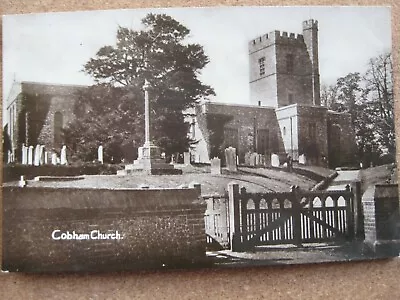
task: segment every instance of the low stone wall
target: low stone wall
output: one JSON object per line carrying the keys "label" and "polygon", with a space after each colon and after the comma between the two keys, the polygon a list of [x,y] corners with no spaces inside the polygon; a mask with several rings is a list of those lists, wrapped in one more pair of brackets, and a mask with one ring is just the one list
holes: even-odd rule
{"label": "low stone wall", "polygon": [[97,271],[124,270],[172,267],[188,267],[201,265],[206,262],[205,250],[206,244],[204,217],[206,206],[201,198],[199,189],[121,190],[93,189],[65,189],[4,187],[3,192],[3,269],[11,271],[33,272],[72,271]]}
{"label": "low stone wall", "polygon": [[124,169],[121,165],[113,164],[86,164],[74,166],[50,165],[34,166],[18,164],[9,164],[3,166],[3,182],[18,181],[23,174],[26,179],[32,179],[38,176],[67,176],[90,175],[105,175],[116,174],[118,170]]}

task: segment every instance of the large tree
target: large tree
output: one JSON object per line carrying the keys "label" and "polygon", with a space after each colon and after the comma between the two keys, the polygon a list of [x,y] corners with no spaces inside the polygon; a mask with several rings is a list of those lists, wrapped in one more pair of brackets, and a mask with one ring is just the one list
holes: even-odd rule
{"label": "large tree", "polygon": [[[115,146],[127,140],[134,146],[143,145],[143,112],[144,98],[142,88],[146,79],[149,83],[149,89],[151,113],[151,139],[167,153],[180,152],[185,151],[191,142],[187,135],[189,124],[185,122],[184,111],[194,106],[197,101],[215,93],[211,87],[202,83],[198,77],[201,71],[209,62],[202,45],[187,42],[190,30],[172,18],[164,14],[149,14],[142,20],[143,30],[134,30],[123,27],[118,27],[116,46],[105,46],[99,49],[96,55],[84,65],[84,72],[93,77],[99,86],[88,90],[80,97],[81,101],[76,102],[76,112],[84,106],[91,114],[83,114],[83,118],[77,118],[66,131],[66,137],[72,146],[78,144],[80,140],[85,140],[87,144],[94,144],[102,136],[107,137],[111,144]],[[93,148],[88,148],[88,152],[94,152]],[[108,150],[107,143],[104,148]],[[85,145],[80,144],[84,149]]]}
{"label": "large tree", "polygon": [[377,141],[384,150],[392,154],[395,154],[395,134],[394,111],[393,75],[392,57],[391,53],[385,53],[369,61],[369,67],[364,77],[366,84],[365,90],[364,91],[366,100],[369,107],[369,114],[376,133],[375,137]]}
{"label": "large tree", "polygon": [[392,79],[393,74],[391,54],[389,53],[370,59],[367,70],[364,74],[356,73],[350,73],[343,77],[339,78],[335,84],[331,86],[324,86],[322,90],[321,97],[324,104],[329,108],[336,111],[350,113],[355,132],[359,155],[359,159],[367,165],[371,162],[377,163],[378,158],[381,153],[388,152],[394,155],[395,149],[395,144],[393,90],[393,84]]}

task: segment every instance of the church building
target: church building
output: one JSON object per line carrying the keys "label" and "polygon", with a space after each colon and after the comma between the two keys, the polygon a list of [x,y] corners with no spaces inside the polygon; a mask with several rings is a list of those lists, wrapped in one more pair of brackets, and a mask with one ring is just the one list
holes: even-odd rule
{"label": "church building", "polygon": [[296,161],[303,153],[309,162],[316,165],[328,165],[332,167],[349,164],[354,161],[356,150],[355,137],[351,122],[350,114],[333,112],[320,104],[320,80],[318,56],[318,21],[308,20],[302,23],[302,34],[274,31],[250,41],[248,45],[250,94],[248,105],[239,105],[205,102],[199,105],[196,110],[196,120],[192,127],[192,136],[197,142],[192,154],[198,162],[207,162],[212,158],[218,156],[223,158],[223,149],[230,146],[236,148],[240,164],[244,163],[246,154],[250,152],[261,154],[268,158],[272,153],[291,156]]}
{"label": "church building", "polygon": [[[224,149],[230,146],[236,148],[239,162],[244,164],[247,153],[256,153],[264,155],[267,160],[274,153],[283,156],[290,155],[294,160],[298,160],[300,155],[304,155],[310,164],[334,167],[349,164],[354,161],[356,153],[355,137],[349,114],[333,112],[320,104],[320,80],[318,56],[318,23],[314,20],[307,20],[302,23],[302,34],[274,31],[256,38],[248,43],[249,73],[250,92],[248,105],[225,104],[218,102],[203,102],[196,107],[190,134],[195,143],[191,150],[194,161],[207,163],[215,156],[223,157]],[[21,145],[45,145],[47,150],[60,149],[63,144],[62,130],[74,118],[73,105],[80,90],[86,89],[86,86],[64,85],[57,85],[29,82],[15,83],[6,101],[7,109],[8,128],[15,159],[20,162]]]}

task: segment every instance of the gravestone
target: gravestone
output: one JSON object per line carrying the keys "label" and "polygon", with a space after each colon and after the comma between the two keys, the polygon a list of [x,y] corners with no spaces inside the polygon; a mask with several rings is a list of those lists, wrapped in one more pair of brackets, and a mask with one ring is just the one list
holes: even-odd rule
{"label": "gravestone", "polygon": [[34,164],[35,166],[39,166],[40,164],[40,145],[36,145],[34,153]]}
{"label": "gravestone", "polygon": [[25,165],[28,163],[28,148],[24,145],[26,144],[22,144],[22,164]]}
{"label": "gravestone", "polygon": [[64,144],[61,150],[60,164],[62,165],[66,165],[68,164],[67,160],[66,147]]}
{"label": "gravestone", "polygon": [[48,152],[46,151],[44,151],[44,164],[48,164]]}
{"label": "gravestone", "polygon": [[173,154],[172,153],[171,158],[170,164],[173,165],[175,162],[175,155]]}
{"label": "gravestone", "polygon": [[259,159],[259,165],[265,166],[265,156],[261,154],[260,153],[258,157]]}
{"label": "gravestone", "polygon": [[250,165],[251,163],[251,152],[246,152],[244,157],[245,161],[245,165]]}
{"label": "gravestone", "polygon": [[277,154],[271,154],[271,166],[274,167],[278,167],[280,166],[280,162],[279,157]]}
{"label": "gravestone", "polygon": [[257,153],[254,153],[254,152],[250,154],[250,166],[256,166],[257,164]]}
{"label": "gravestone", "polygon": [[211,174],[218,175],[222,174],[221,173],[221,160],[218,158],[216,157],[211,160]]}
{"label": "gravestone", "polygon": [[41,145],[39,151],[39,165],[43,165],[45,162],[45,146],[43,145]]}
{"label": "gravestone", "polygon": [[32,165],[33,163],[33,146],[29,146],[28,151],[28,159],[27,163],[28,165]]}
{"label": "gravestone", "polygon": [[306,165],[306,158],[305,154],[301,154],[299,157],[299,164]]}
{"label": "gravestone", "polygon": [[226,166],[229,171],[233,171],[235,172],[237,171],[236,154],[236,148],[230,147],[229,147],[225,149],[225,156]]}
{"label": "gravestone", "polygon": [[191,161],[190,160],[190,152],[184,152],[184,164],[186,165],[190,165]]}
{"label": "gravestone", "polygon": [[52,165],[57,165],[57,154],[56,153],[52,153],[51,157],[51,161]]}
{"label": "gravestone", "polygon": [[98,148],[98,163],[99,161],[102,165],[103,163],[103,147],[101,144]]}

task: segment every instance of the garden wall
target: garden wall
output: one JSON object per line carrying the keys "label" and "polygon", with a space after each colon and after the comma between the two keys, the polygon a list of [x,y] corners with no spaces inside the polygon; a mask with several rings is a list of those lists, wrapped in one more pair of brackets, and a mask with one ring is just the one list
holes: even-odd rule
{"label": "garden wall", "polygon": [[[205,205],[201,199],[199,189],[119,190],[95,189],[69,189],[4,187],[3,192],[3,269],[11,271],[33,272],[40,271],[50,272],[55,271],[78,271],[127,270],[149,268],[200,266],[206,262],[205,249],[206,245],[204,219]],[[108,239],[98,239],[103,232]],[[75,239],[66,239],[73,235]]]}

